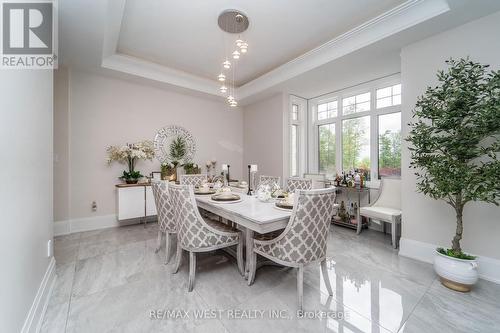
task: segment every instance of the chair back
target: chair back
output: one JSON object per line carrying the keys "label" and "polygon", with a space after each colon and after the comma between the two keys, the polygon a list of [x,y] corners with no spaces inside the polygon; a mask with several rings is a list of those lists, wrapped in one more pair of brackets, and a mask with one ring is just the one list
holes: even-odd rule
{"label": "chair back", "polygon": [[394,178],[384,177],[381,179],[380,192],[379,196],[372,206],[375,207],[385,207],[397,209],[401,210],[401,180],[398,178]]}
{"label": "chair back", "polygon": [[205,182],[207,182],[207,175],[205,174],[182,174],[184,175],[180,175],[180,184],[185,185],[192,185],[195,187],[199,187]]}
{"label": "chair back", "polygon": [[297,190],[311,190],[312,188],[312,179],[298,178],[288,178],[287,181],[287,191],[293,193]]}
{"label": "chair back", "polygon": [[318,189],[325,188],[326,186],[326,175],[324,174],[315,174],[305,173],[304,176],[305,179],[311,179],[312,181],[312,189]]}
{"label": "chair back", "polygon": [[328,232],[333,211],[335,196],[335,188],[326,188],[328,189],[306,190],[297,190],[295,196],[294,210],[285,231],[282,233],[283,237],[279,241],[279,247],[282,252],[282,258],[289,262],[304,264],[321,260],[326,257],[326,251]]}
{"label": "chair back", "polygon": [[210,249],[229,242],[238,242],[238,234],[234,233],[228,235],[228,232],[220,231],[211,226],[209,226],[201,216],[198,209],[192,185],[176,185],[170,184],[169,191],[173,202],[174,212],[178,226],[178,241],[183,249],[187,250]]}
{"label": "chair back", "polygon": [[169,186],[168,181],[153,181],[151,185],[154,198],[157,210],[158,221],[159,227],[161,231],[166,232],[173,233],[177,231],[177,227],[168,187]]}
{"label": "chair back", "polygon": [[259,186],[262,185],[268,185],[270,186],[274,184],[272,183],[276,183],[281,186],[281,178],[278,176],[274,176],[260,175],[259,182]]}

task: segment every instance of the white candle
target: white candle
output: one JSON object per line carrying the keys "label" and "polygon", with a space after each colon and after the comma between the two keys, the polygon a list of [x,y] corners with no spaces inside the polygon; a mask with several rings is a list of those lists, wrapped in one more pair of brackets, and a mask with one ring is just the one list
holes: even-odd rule
{"label": "white candle", "polygon": [[226,164],[222,164],[222,171],[228,171],[228,165]]}
{"label": "white candle", "polygon": [[251,165],[250,171],[252,172],[256,172],[258,171],[258,167],[255,163],[254,165]]}

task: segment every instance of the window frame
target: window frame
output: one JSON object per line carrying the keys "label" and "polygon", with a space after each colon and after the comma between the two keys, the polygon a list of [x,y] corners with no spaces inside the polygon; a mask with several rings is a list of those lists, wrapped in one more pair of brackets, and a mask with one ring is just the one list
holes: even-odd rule
{"label": "window frame", "polygon": [[[283,168],[283,174],[284,180],[292,175],[292,140],[292,126],[297,126],[297,135],[296,139],[297,149],[297,176],[300,176],[306,172],[307,164],[307,123],[308,101],[305,99],[294,95],[290,95],[284,111],[284,142],[283,159],[284,163]],[[293,104],[298,106],[298,115],[297,119],[293,119],[292,112],[293,114]]]}
{"label": "window frame", "polygon": [[[368,183],[374,186],[378,186],[379,181],[378,176],[378,151],[379,147],[378,132],[379,127],[378,120],[380,115],[401,112],[401,104],[376,109],[376,90],[401,83],[400,73],[380,79],[375,80],[352,87],[327,94],[309,100],[308,117],[309,123],[308,150],[309,148],[308,169],[313,172],[319,172],[319,125],[334,124],[335,128],[336,154],[336,159],[335,164],[337,173],[341,173],[343,169],[342,160],[342,123],[344,120],[362,117],[369,116],[370,132],[370,173],[371,181]],[[370,111],[356,112],[348,114],[344,114],[343,109],[343,99],[349,97],[355,96],[366,92],[370,92]],[[317,113],[317,105],[337,99],[337,116],[320,120],[318,120]]]}

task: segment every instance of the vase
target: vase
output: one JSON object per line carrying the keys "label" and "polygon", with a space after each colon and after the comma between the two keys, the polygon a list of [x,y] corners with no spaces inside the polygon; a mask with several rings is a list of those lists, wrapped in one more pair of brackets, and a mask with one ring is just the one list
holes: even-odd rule
{"label": "vase", "polygon": [[138,183],[138,179],[127,179],[125,180],[127,184],[136,184]]}
{"label": "vase", "polygon": [[471,260],[459,259],[444,255],[436,250],[434,257],[434,268],[437,274],[440,278],[441,283],[445,286],[456,291],[466,292],[470,291],[472,287],[478,280],[478,270],[477,272],[478,265],[476,259]]}

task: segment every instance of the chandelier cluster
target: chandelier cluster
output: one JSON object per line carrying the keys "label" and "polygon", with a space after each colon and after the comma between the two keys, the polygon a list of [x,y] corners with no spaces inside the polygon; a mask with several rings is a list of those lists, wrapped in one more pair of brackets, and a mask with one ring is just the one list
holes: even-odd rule
{"label": "chandelier cluster", "polygon": [[221,64],[221,72],[217,77],[219,82],[221,82],[220,92],[225,95],[227,95],[227,102],[232,107],[236,107],[238,103],[235,96],[235,88],[234,79],[237,61],[241,58],[240,57],[246,54],[248,50],[248,43],[242,39],[240,34],[248,28],[249,22],[247,17],[242,13],[236,10],[227,10],[220,14],[218,21],[219,27],[225,32],[233,34],[239,34],[237,39],[234,42],[226,43],[226,35],[224,36],[225,52],[225,59]]}

